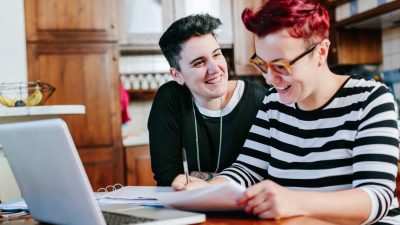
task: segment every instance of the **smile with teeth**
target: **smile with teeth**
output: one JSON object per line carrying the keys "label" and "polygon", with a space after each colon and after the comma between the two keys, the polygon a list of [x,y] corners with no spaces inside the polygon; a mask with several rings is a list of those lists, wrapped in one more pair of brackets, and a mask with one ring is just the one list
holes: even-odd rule
{"label": "smile with teeth", "polygon": [[213,84],[218,82],[222,79],[222,75],[219,75],[215,77],[206,81],[205,83],[209,84]]}
{"label": "smile with teeth", "polygon": [[279,92],[287,90],[289,88],[290,88],[291,85],[286,85],[288,86],[281,87],[275,86],[275,90],[276,88],[278,92],[279,90]]}

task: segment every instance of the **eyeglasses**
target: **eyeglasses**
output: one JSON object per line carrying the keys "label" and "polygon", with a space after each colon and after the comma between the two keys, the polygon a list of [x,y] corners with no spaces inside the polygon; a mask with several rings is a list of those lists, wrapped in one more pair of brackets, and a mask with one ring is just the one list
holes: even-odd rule
{"label": "eyeglasses", "polygon": [[268,68],[269,68],[274,72],[281,75],[290,75],[291,73],[291,65],[292,65],[297,61],[314,50],[317,45],[321,43],[322,42],[318,42],[308,48],[302,53],[291,61],[284,60],[282,59],[269,62],[266,62],[259,57],[258,57],[255,52],[251,58],[250,58],[249,62],[259,69],[262,73],[267,74],[268,72]]}

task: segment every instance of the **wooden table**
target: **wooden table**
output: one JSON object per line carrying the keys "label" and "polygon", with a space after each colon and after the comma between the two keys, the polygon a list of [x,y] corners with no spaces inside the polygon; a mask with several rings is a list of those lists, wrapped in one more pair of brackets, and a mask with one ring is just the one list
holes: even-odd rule
{"label": "wooden table", "polygon": [[[219,215],[207,214],[207,218],[206,222],[200,224],[203,225],[233,225],[231,224],[238,225],[301,225],[305,224],[310,225],[334,225],[331,223],[308,217],[295,217],[286,219],[276,220],[264,220],[244,215],[238,214],[234,215]],[[0,219],[0,225],[41,225],[29,217],[31,216],[23,216],[23,217],[15,219],[10,220]]]}

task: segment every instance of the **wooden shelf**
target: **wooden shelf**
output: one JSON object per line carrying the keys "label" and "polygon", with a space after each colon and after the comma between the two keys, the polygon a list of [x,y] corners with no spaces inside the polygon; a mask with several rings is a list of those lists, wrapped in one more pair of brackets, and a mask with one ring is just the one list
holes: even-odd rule
{"label": "wooden shelf", "polygon": [[333,24],[333,28],[337,29],[342,28],[347,28],[350,26],[359,22],[363,22],[363,21],[375,18],[379,19],[379,16],[392,12],[396,10],[400,10],[400,1],[396,0],[397,1],[390,2],[377,7],[372,9],[358,14],[345,19],[339,21]]}

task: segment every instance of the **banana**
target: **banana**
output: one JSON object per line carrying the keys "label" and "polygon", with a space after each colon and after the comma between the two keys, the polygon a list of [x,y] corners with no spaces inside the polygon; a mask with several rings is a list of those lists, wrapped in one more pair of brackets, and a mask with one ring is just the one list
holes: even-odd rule
{"label": "banana", "polygon": [[24,102],[26,106],[34,106],[39,104],[42,100],[43,96],[40,89],[40,86],[37,84],[35,87],[35,91],[29,96],[24,100],[22,101]]}
{"label": "banana", "polygon": [[8,107],[14,107],[15,105],[16,100],[8,98],[4,96],[0,96],[0,103]]}

